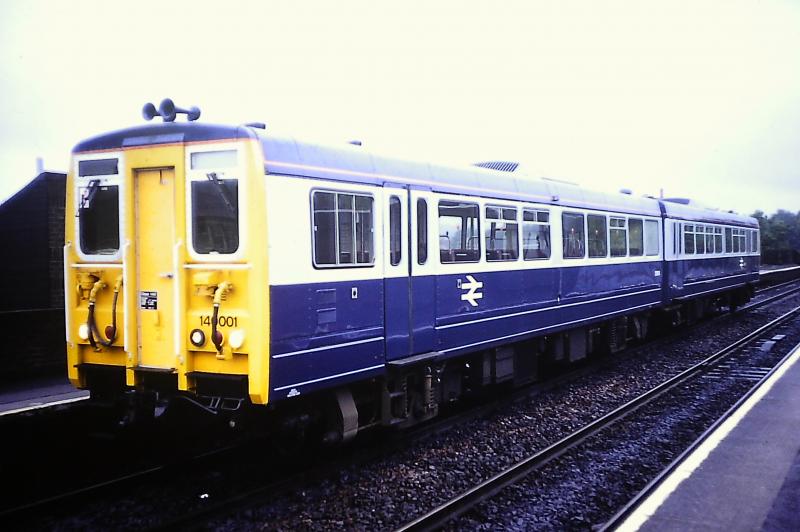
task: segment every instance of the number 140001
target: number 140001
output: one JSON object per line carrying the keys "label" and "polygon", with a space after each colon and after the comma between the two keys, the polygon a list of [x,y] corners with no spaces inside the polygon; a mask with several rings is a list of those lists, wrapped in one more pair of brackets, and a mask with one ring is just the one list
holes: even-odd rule
{"label": "number 140001", "polygon": [[[218,327],[238,327],[238,318],[230,316],[218,316]],[[211,316],[205,315],[200,316],[200,322],[201,326],[211,326]]]}

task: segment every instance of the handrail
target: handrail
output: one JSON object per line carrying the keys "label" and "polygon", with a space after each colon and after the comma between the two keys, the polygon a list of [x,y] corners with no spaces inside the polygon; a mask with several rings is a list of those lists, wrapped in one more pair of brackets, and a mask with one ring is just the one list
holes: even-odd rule
{"label": "handrail", "polygon": [[65,312],[64,310],[65,328],[65,339],[68,346],[72,343],[71,313],[74,312],[75,305],[72,302],[74,297],[75,291],[74,287],[70,286],[72,282],[70,274],[71,262],[71,253],[72,243],[67,241],[63,248],[63,273]]}

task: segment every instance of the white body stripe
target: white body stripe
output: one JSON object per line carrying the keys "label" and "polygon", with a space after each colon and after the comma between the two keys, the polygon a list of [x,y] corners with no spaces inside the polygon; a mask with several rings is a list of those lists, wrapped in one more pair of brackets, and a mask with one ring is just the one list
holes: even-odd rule
{"label": "white body stripe", "polygon": [[442,351],[444,353],[470,348],[480,345],[509,339],[530,334],[555,327],[560,327],[566,325],[570,325],[616,314],[620,314],[642,308],[653,306],[655,303],[650,303],[607,313],[593,316],[586,318],[565,322],[558,323],[550,326],[537,328],[522,332],[481,341],[463,345]]}
{"label": "white body stripe", "polygon": [[382,368],[384,367],[384,364],[378,364],[378,365],[333,375],[292,384],[275,388],[274,391],[280,391],[288,389],[333,379],[346,376]]}
{"label": "white body stripe", "polygon": [[437,326],[436,329],[444,329],[485,322],[524,315],[531,314],[563,308],[594,303],[602,301],[654,292],[660,291],[662,288],[655,288],[636,292],[594,299],[587,301],[552,306],[543,308],[491,317],[440,326]]}
{"label": "white body stripe", "polygon": [[290,357],[319,351],[330,350],[356,345],[384,340],[383,336],[366,339],[342,343],[296,351],[278,354],[270,357],[274,359]]}

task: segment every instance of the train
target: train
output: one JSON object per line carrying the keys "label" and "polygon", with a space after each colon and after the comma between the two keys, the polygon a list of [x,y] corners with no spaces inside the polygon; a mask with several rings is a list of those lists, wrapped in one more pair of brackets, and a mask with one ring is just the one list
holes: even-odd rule
{"label": "train", "polygon": [[754,217],[705,208],[688,199],[596,192],[571,183],[526,176],[511,162],[491,161],[460,167],[411,161],[370,152],[358,143],[322,144],[270,133],[263,124],[219,125],[201,123],[199,108],[180,109],[168,98],[158,107],[146,105],[143,117],[163,119],[82,140],[73,148],[66,188],[67,215],[65,225],[64,269],[68,373],[72,383],[99,396],[149,397],[140,404],[185,399],[215,413],[264,408],[278,416],[318,424],[328,440],[347,441],[368,427],[406,427],[435,417],[443,406],[494,384],[532,382],[544,362],[576,362],[595,352],[621,351],[628,342],[644,339],[655,319],[686,324],[722,307],[733,309],[751,299],[759,276],[759,225]]}

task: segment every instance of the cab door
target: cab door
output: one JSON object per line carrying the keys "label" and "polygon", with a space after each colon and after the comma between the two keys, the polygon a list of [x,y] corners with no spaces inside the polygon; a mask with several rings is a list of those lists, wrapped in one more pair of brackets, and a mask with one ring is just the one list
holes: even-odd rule
{"label": "cab door", "polygon": [[410,356],[431,352],[434,347],[434,309],[435,277],[432,273],[429,252],[429,226],[428,222],[430,205],[425,191],[413,189],[408,186],[384,184],[384,301],[386,360],[395,360]]}
{"label": "cab door", "polygon": [[175,195],[174,168],[135,170],[134,222],[136,235],[135,265],[137,324],[137,348],[139,367],[169,370],[175,369],[174,330],[174,285],[173,244],[175,240],[175,223],[174,216],[176,200]]}

